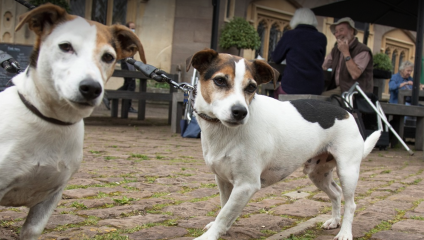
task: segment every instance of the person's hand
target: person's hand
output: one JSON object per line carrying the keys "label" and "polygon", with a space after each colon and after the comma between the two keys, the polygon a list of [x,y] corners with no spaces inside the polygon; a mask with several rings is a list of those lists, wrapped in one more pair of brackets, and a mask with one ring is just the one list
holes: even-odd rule
{"label": "person's hand", "polygon": [[406,81],[408,82],[404,82],[400,84],[400,87],[403,87],[407,85],[411,85],[412,86],[413,85],[413,81]]}
{"label": "person's hand", "polygon": [[348,40],[344,39],[337,39],[337,46],[339,51],[345,56],[349,55],[350,53],[349,54],[349,49]]}

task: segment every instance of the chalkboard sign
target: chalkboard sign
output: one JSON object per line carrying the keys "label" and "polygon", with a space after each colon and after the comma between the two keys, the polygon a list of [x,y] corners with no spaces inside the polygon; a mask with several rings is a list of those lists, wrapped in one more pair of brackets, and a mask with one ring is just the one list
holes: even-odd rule
{"label": "chalkboard sign", "polygon": [[[18,61],[22,69],[24,69],[28,66],[29,62],[29,57],[31,54],[33,47],[33,46],[14,44],[12,44],[0,43],[0,50],[1,50],[7,53],[13,57],[14,59]],[[11,86],[13,85],[9,82],[11,78],[13,78],[16,74],[7,73],[4,69],[0,67],[0,91],[2,91],[7,87]]]}

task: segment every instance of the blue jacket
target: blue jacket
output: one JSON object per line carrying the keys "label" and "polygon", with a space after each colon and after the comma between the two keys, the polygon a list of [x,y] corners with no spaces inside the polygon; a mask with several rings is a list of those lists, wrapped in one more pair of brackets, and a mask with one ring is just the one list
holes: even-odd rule
{"label": "blue jacket", "polygon": [[325,35],[319,32],[314,26],[299,24],[295,29],[285,32],[276,47],[272,55],[272,58],[275,63],[280,63],[286,59],[287,64],[281,79],[281,85],[283,90],[289,94],[321,94],[324,89],[324,81],[322,65],[325,57],[327,41]]}
{"label": "blue jacket", "polygon": [[[414,78],[410,77],[407,79],[403,79],[400,74],[401,73],[393,74],[389,82],[389,88],[390,96],[389,103],[398,103],[398,99],[399,87],[401,83],[409,81],[413,81],[413,79]],[[404,89],[411,90],[412,88],[413,87],[409,85],[405,85],[405,86],[400,89],[402,90],[406,90]],[[407,97],[406,100],[406,102],[410,102],[412,100],[411,99]]]}

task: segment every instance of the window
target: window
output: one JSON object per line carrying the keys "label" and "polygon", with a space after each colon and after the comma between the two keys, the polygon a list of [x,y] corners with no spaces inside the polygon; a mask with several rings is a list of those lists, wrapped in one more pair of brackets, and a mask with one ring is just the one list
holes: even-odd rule
{"label": "window", "polygon": [[281,37],[283,32],[279,30],[279,28],[277,24],[273,24],[270,30],[269,44],[268,51],[268,61],[272,60],[271,59],[272,53],[275,49]]}
{"label": "window", "polygon": [[404,61],[405,59],[405,53],[403,50],[400,55],[399,59],[398,70],[400,66]]}
{"label": "window", "polygon": [[231,20],[234,16],[235,4],[235,0],[226,0],[225,9],[225,21],[227,21],[227,22]]}
{"label": "window", "polygon": [[124,24],[129,21],[135,21],[136,15],[135,9],[137,9],[137,1],[119,0],[69,0],[71,11],[72,14],[76,15],[99,22],[103,24],[108,25],[119,23],[120,24]]}
{"label": "window", "polygon": [[264,43],[263,45],[265,38],[265,23],[263,22],[261,22],[258,24],[257,31],[260,37],[261,41],[261,47],[257,50],[256,50],[255,54],[255,58],[257,58],[259,54],[262,58],[264,55]]}
{"label": "window", "polygon": [[70,0],[70,4],[71,12],[73,15],[82,16],[80,17],[85,17],[85,11],[86,9],[85,4],[85,0]]}
{"label": "window", "polygon": [[395,50],[392,55],[392,65],[393,69],[396,69],[396,62],[398,54],[397,50]]}
{"label": "window", "polygon": [[115,0],[113,3],[113,11],[112,20],[112,24],[119,23],[124,25],[127,21],[126,22],[127,4],[127,0]]}
{"label": "window", "polygon": [[107,24],[108,2],[107,0],[93,0],[92,4],[92,8],[91,19],[98,22],[106,25]]}
{"label": "window", "polygon": [[289,21],[284,21],[280,20],[270,17],[263,17],[265,18],[260,17],[260,21],[257,27],[257,31],[261,39],[261,45],[260,49],[255,51],[255,59],[259,55],[266,60],[271,61],[272,53],[275,49],[284,32],[290,30]]}

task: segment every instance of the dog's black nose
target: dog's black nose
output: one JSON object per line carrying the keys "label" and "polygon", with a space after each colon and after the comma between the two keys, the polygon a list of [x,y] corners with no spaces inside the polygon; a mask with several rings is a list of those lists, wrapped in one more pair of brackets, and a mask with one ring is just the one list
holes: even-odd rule
{"label": "dog's black nose", "polygon": [[244,106],[240,105],[236,105],[231,108],[232,114],[235,120],[239,121],[244,119],[247,115],[247,110]]}
{"label": "dog's black nose", "polygon": [[79,90],[83,97],[87,100],[92,100],[98,97],[102,92],[102,88],[99,82],[95,81],[91,79],[87,79],[80,82]]}

